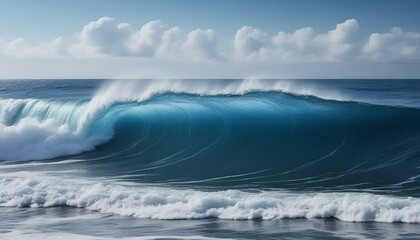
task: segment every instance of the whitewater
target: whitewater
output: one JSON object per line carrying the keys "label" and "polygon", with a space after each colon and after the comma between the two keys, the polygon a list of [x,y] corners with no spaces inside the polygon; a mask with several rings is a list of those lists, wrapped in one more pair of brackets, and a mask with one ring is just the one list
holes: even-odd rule
{"label": "whitewater", "polygon": [[[131,228],[125,232],[127,239],[163,239],[171,237],[178,239],[228,239],[283,238],[287,236],[341,238],[339,233],[348,234],[343,228],[332,230],[341,224],[364,224],[362,230],[355,225],[346,225],[350,233],[349,238],[419,238],[420,208],[420,91],[417,80],[288,80],[229,79],[219,80],[0,80],[0,210],[13,226],[0,224],[0,236],[9,239],[31,236],[35,239],[47,239],[57,232],[69,239],[97,239],[95,233],[106,230],[99,227],[115,223],[106,238],[119,238],[128,224]],[[95,232],[83,232],[76,223],[88,221],[96,228]],[[263,225],[250,232],[245,231],[249,221]],[[383,234],[370,236],[372,229],[379,229]],[[223,234],[215,233],[220,224],[224,225]],[[51,217],[67,227],[48,222]],[[150,225],[144,233],[139,233],[141,226]]]}

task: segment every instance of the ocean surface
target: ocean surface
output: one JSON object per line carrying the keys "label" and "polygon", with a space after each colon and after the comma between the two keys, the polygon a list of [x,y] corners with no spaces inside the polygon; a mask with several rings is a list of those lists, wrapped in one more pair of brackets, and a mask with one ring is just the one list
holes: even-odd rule
{"label": "ocean surface", "polygon": [[0,88],[0,239],[151,239],[420,239],[420,80],[394,80],[1,80]]}

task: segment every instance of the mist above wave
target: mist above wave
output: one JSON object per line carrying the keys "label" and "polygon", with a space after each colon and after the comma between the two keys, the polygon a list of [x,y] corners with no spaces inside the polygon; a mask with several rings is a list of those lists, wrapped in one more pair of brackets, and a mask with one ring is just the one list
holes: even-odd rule
{"label": "mist above wave", "polygon": [[313,84],[307,83],[303,84],[297,80],[274,80],[246,79],[236,80],[230,79],[228,80],[117,80],[109,82],[103,86],[97,91],[90,104],[90,108],[93,110],[98,108],[105,107],[117,102],[128,102],[132,101],[139,102],[145,101],[157,95],[167,93],[176,93],[191,94],[203,96],[232,95],[242,95],[253,92],[280,92],[305,96],[311,96],[329,100],[334,100],[341,101],[346,99],[337,91],[329,89],[328,90],[322,89]]}

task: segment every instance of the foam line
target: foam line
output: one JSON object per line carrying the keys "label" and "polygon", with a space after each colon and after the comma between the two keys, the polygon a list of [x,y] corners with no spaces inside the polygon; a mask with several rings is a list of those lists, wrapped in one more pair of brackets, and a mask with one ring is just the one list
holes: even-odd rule
{"label": "foam line", "polygon": [[43,176],[34,176],[34,173],[20,173],[18,177],[14,174],[3,174],[0,179],[0,206],[17,207],[48,207],[65,206],[85,208],[102,212],[142,218],[165,219],[196,219],[209,218],[232,219],[261,219],[266,220],[304,218],[335,218],[343,221],[358,222],[389,222],[420,223],[420,198],[402,198],[364,193],[291,193],[276,191],[264,191],[253,193],[235,190],[208,192],[160,187],[124,186],[115,183],[109,184],[103,184],[88,180],[66,180]]}

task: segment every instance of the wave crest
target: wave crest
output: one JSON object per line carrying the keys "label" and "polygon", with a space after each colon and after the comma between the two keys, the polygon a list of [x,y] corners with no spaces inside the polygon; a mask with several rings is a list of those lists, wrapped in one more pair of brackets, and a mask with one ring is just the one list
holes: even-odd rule
{"label": "wave crest", "polygon": [[304,96],[311,96],[328,100],[344,101],[346,99],[336,90],[323,90],[313,84],[308,83],[299,85],[299,81],[283,80],[247,79],[229,79],[227,80],[118,80],[109,82],[97,91],[90,104],[92,110],[105,107],[117,102],[142,102],[148,100],[154,96],[166,93],[189,94],[204,96],[233,95],[242,95],[253,92],[280,92]]}

